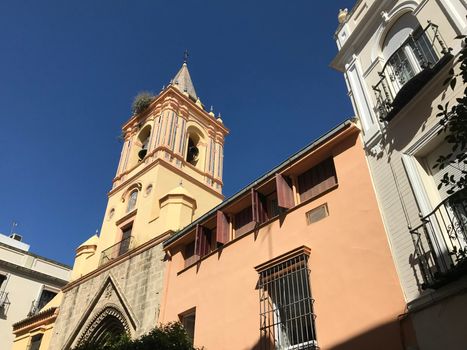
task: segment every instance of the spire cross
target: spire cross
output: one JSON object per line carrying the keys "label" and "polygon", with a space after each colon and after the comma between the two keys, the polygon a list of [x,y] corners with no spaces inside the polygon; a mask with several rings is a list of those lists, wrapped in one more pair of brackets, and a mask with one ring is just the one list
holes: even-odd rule
{"label": "spire cross", "polygon": [[188,50],[185,50],[184,53],[184,63],[187,63],[189,55]]}

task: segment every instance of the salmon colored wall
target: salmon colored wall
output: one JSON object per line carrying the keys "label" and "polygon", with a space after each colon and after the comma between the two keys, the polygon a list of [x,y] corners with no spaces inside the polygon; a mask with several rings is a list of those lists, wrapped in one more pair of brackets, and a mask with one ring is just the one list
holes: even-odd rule
{"label": "salmon colored wall", "polygon": [[[217,350],[226,349],[239,350],[253,349],[259,340],[259,293],[257,289],[258,275],[254,267],[302,245],[312,248],[309,263],[312,295],[315,300],[316,323],[318,343],[321,349],[401,349],[397,316],[404,311],[404,303],[377,205],[361,143],[354,133],[332,150],[339,184],[338,188],[314,200],[293,209],[281,220],[276,219],[260,229],[257,235],[250,233],[227,245],[223,250],[207,256],[199,263],[178,274],[183,269],[184,261],[179,249],[174,249],[166,271],[164,298],[161,307],[160,322],[178,320],[178,315],[196,306],[195,345]],[[306,222],[305,212],[327,202],[330,215],[324,219],[308,226]]]}

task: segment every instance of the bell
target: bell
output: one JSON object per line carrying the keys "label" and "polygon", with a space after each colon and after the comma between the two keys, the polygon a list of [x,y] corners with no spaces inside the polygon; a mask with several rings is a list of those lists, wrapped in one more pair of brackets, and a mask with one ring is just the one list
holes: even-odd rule
{"label": "bell", "polygon": [[147,153],[147,149],[143,149],[145,148],[141,149],[138,153],[139,160],[141,160],[145,157]]}
{"label": "bell", "polygon": [[195,146],[191,146],[189,149],[189,153],[192,158],[195,159],[198,157],[199,153],[199,149]]}

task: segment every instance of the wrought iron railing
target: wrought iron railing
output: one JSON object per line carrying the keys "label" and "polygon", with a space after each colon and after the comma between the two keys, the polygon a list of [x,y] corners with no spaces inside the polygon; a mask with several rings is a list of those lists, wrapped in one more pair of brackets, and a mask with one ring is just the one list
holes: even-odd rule
{"label": "wrought iron railing", "polygon": [[[380,79],[377,84],[373,87],[376,97],[376,102],[377,112],[381,120],[386,120],[390,119],[399,111],[401,107],[411,99],[419,90],[438,70],[434,68],[441,59],[441,58],[450,53],[438,30],[438,26],[428,21],[429,25],[422,30],[416,31],[410,35],[396,51],[387,60],[381,72],[379,72]],[[403,94],[398,94],[409,81],[413,81],[409,89]],[[417,75],[420,79],[412,79]],[[422,72],[426,73],[419,75]]]}
{"label": "wrought iron railing", "polygon": [[133,245],[133,236],[130,236],[113,245],[103,251],[102,251],[99,265],[101,265],[106,263],[116,258],[125,253],[131,249]]}
{"label": "wrought iron railing", "polygon": [[422,276],[423,280],[421,284],[422,289],[431,288],[437,288],[459,277],[467,272],[467,188],[455,193],[443,201],[428,215],[421,219],[422,224],[410,230],[415,247],[414,262]]}
{"label": "wrought iron railing", "polygon": [[8,297],[8,292],[2,291],[0,291],[0,318],[4,318],[7,315],[10,304],[11,304]]}

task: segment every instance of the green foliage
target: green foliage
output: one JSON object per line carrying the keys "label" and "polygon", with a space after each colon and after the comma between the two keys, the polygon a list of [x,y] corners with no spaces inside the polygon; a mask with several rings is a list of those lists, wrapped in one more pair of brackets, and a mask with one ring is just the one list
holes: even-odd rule
{"label": "green foliage", "polygon": [[151,103],[154,99],[154,96],[149,92],[145,91],[137,94],[137,95],[134,99],[132,106],[132,110],[134,114],[138,114],[144,111]]}
{"label": "green foliage", "polygon": [[[448,187],[447,193],[452,194],[457,191],[467,187],[467,91],[467,87],[463,91],[463,96],[456,99],[457,104],[453,106],[449,107],[447,102],[445,105],[438,105],[439,113],[436,115],[440,118],[440,123],[442,127],[440,133],[444,133],[446,142],[451,146],[451,152],[440,156],[437,160],[434,168],[442,169],[450,167],[455,167],[459,169],[461,173],[460,178],[456,179],[453,175],[448,172],[445,174],[437,188]],[[458,81],[461,80],[466,87],[467,85],[467,35],[462,35],[455,38],[464,41],[458,58],[456,62],[459,66],[459,70],[456,74],[453,68],[449,71],[449,76],[444,83],[454,90]]]}
{"label": "green foliage", "polygon": [[98,345],[90,343],[84,343],[73,349],[76,350],[156,350],[196,350],[191,343],[190,339],[180,322],[173,322],[154,328],[153,330],[137,339],[132,340],[126,335],[111,337],[102,345]]}

